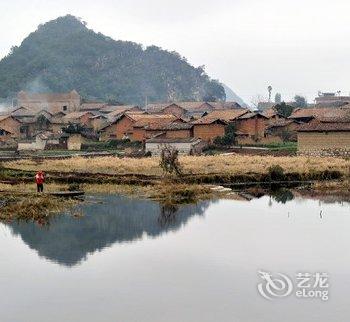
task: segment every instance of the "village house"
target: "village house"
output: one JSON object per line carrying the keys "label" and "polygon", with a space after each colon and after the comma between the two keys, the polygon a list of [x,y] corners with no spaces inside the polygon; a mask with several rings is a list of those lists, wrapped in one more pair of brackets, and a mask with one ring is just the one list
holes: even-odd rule
{"label": "village house", "polygon": [[281,114],[279,113],[278,112],[274,107],[271,108],[269,108],[261,112],[267,119],[267,123],[270,124],[274,123],[278,120],[282,120],[286,118]]}
{"label": "village house", "polygon": [[161,133],[161,128],[173,122],[177,121],[182,123],[183,121],[177,119],[177,117],[171,114],[150,115],[144,114],[132,125],[132,130],[127,133],[127,136],[133,141],[143,141],[146,139],[150,138],[159,133]]}
{"label": "village house", "polygon": [[95,116],[92,112],[87,112],[81,111],[83,112],[72,112],[67,114],[62,118],[65,123],[74,123],[89,127],[91,126],[91,118]]}
{"label": "village house", "polygon": [[315,119],[308,123],[300,126],[298,130],[298,152],[305,154],[331,155],[335,153],[350,155],[350,117],[341,119],[323,118]]}
{"label": "village house", "polygon": [[171,123],[161,124],[151,124],[145,127],[145,134],[146,138],[151,138],[156,136],[159,137],[172,139],[179,138],[183,139],[184,138],[188,138],[193,137],[193,124],[185,122],[179,119]]}
{"label": "village house", "polygon": [[199,102],[193,101],[191,102],[181,102],[163,103],[149,104],[144,108],[149,113],[154,113],[173,114],[178,117],[182,117],[198,119],[205,113],[209,113],[217,109],[231,109],[240,108],[239,104],[235,102]]}
{"label": "village house", "polygon": [[3,133],[3,140],[5,140],[5,138],[13,137],[13,138],[21,136],[20,135],[20,129],[21,123],[15,118],[11,115],[0,115],[0,129],[2,129]]}
{"label": "village house", "polygon": [[32,120],[35,116],[37,112],[33,111],[23,107],[18,107],[20,108],[15,108],[15,109],[10,111],[10,115],[22,122],[27,122]]}
{"label": "village house", "polygon": [[265,132],[267,125],[267,117],[262,114],[263,113],[257,112],[248,112],[239,117],[235,121],[235,129],[239,135],[238,138],[238,144],[248,144],[255,143],[261,140],[265,137]]}
{"label": "village house", "polygon": [[17,107],[23,107],[29,110],[37,111],[44,110],[54,113],[61,111],[69,113],[67,112],[79,111],[81,103],[81,98],[79,94],[74,90],[68,93],[31,93],[23,91],[20,91],[17,96]]}
{"label": "village house", "polygon": [[107,105],[99,109],[99,113],[106,114],[107,116],[111,116],[113,115],[114,117],[122,114],[125,112],[129,111],[130,112],[138,112],[142,111],[140,107],[136,105]]}
{"label": "village house", "polygon": [[77,151],[81,150],[82,144],[87,140],[79,133],[67,133],[55,134],[48,131],[44,131],[35,135],[34,139],[26,140],[22,139],[18,141],[17,151],[34,151],[53,150],[51,149],[60,150],[72,150]]}
{"label": "village house", "polygon": [[107,106],[106,109],[99,111],[108,118],[108,120],[112,122],[113,121],[117,118],[124,113],[128,112],[134,114],[144,114],[145,112],[141,110],[138,106],[134,106],[130,105],[128,106],[115,106],[113,107],[114,109],[107,113],[106,112],[110,110],[109,108],[111,107]]}
{"label": "village house", "polygon": [[350,108],[345,107],[341,107],[339,108],[301,108],[294,110],[292,114],[288,117],[288,119],[292,119],[299,122],[306,123],[307,123],[316,118],[341,118],[345,116],[347,116],[350,111]]}
{"label": "village house", "polygon": [[193,134],[194,138],[198,138],[204,141],[209,142],[213,142],[213,140],[217,137],[221,137],[225,135],[225,129],[228,123],[221,119],[217,118],[208,118],[204,117],[202,118],[197,120],[193,122],[192,121],[193,127]]}
{"label": "village house", "polygon": [[278,119],[273,122],[269,122],[269,124],[266,129],[265,134],[264,143],[277,143],[285,141],[297,141],[297,131],[300,125],[301,124],[294,120],[289,120],[281,118],[282,119]]}
{"label": "village house", "polygon": [[[144,126],[157,122],[166,122],[170,123],[176,119],[175,115],[157,114],[151,114],[126,112],[118,117],[115,121],[104,127],[100,131],[100,140],[103,141],[111,139],[129,139],[133,141],[142,141],[145,137],[145,133]],[[134,124],[137,126],[134,129]]]}
{"label": "village house", "polygon": [[177,150],[179,154],[188,155],[199,154],[202,152],[203,148],[206,144],[203,144],[201,140],[196,138],[171,138],[156,137],[146,140],[145,145],[145,151],[154,155],[160,155],[162,150],[166,147],[170,147]]}
{"label": "village house", "polygon": [[107,116],[103,115],[99,114],[101,115],[95,115],[90,117],[90,123],[89,121],[90,127],[94,130],[92,131],[97,132],[106,125],[107,125],[108,121],[108,120]]}
{"label": "village house", "polygon": [[227,125],[233,123],[241,116],[245,114],[249,113],[249,110],[240,108],[241,109],[229,109],[215,110],[201,118],[191,123],[194,125],[193,132],[193,136],[197,138],[201,138],[203,140],[212,142],[216,137],[221,137],[225,135],[225,129]]}
{"label": "village house", "polygon": [[101,109],[107,106],[107,104],[103,102],[85,102],[80,105],[79,111],[86,111],[94,113],[98,113]]}
{"label": "village house", "polygon": [[0,142],[1,144],[6,143],[14,143],[14,134],[5,129],[0,126]]}

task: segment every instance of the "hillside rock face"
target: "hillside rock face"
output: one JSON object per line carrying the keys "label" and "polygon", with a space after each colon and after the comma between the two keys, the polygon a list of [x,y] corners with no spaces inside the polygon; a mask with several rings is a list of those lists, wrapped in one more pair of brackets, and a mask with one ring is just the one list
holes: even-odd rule
{"label": "hillside rock face", "polygon": [[10,54],[0,61],[0,97],[7,97],[14,96],[18,91],[23,90],[38,92],[48,91],[55,92],[66,92],[75,89],[84,97],[91,99],[116,100],[124,103],[143,104],[147,96],[148,102],[186,100],[205,100],[209,101],[220,100],[225,100],[225,90],[219,82],[210,79],[201,67],[195,68],[176,52],[169,52],[154,46],[150,46],[145,49],[140,45],[132,42],[122,41],[117,41],[87,28],[85,24],[75,17],[68,15],[39,26],[37,30],[29,35],[19,47],[13,47]]}

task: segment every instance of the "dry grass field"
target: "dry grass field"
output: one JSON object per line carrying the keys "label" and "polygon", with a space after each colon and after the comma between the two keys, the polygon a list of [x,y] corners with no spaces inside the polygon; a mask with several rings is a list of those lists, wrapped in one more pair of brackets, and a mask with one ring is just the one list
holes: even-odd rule
{"label": "dry grass field", "polygon": [[[232,174],[266,173],[270,166],[279,165],[284,169],[285,173],[289,173],[293,172],[305,174],[315,171],[335,170],[349,176],[350,171],[350,161],[342,158],[336,158],[330,157],[326,158],[299,156],[287,156],[283,157],[265,156],[235,155],[219,155],[215,156],[188,156],[180,157],[180,163],[185,174]],[[77,158],[61,160],[48,160],[38,163],[34,161],[28,160],[15,161],[4,163],[5,168],[34,171],[39,170],[47,171],[74,172],[93,173],[120,174],[130,174],[161,175],[162,171],[159,165],[159,159],[154,157],[137,159],[135,158],[118,158],[114,157],[86,158],[77,157]]]}

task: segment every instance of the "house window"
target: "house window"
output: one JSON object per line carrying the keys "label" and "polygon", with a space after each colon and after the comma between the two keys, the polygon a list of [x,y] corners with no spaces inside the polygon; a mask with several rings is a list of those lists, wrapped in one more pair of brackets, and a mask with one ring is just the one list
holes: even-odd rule
{"label": "house window", "polygon": [[68,107],[67,109],[67,106],[63,106],[63,111],[67,111]]}

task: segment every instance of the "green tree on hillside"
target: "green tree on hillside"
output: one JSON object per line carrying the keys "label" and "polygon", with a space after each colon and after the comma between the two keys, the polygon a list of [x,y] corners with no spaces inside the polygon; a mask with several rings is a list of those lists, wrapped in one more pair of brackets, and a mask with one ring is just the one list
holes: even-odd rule
{"label": "green tree on hillside", "polygon": [[0,61],[0,97],[11,97],[21,90],[40,92],[49,90],[53,92],[65,92],[75,89],[84,97],[90,99],[112,100],[126,103],[143,105],[146,95],[151,102],[177,100],[225,100],[225,90],[219,82],[211,80],[202,67],[195,68],[176,52],[170,52],[155,46],[150,46],[145,49],[139,44],[126,41],[117,41],[87,28],[85,24],[75,17],[68,15],[39,26],[37,30],[29,35],[19,47],[14,47],[8,55]]}

